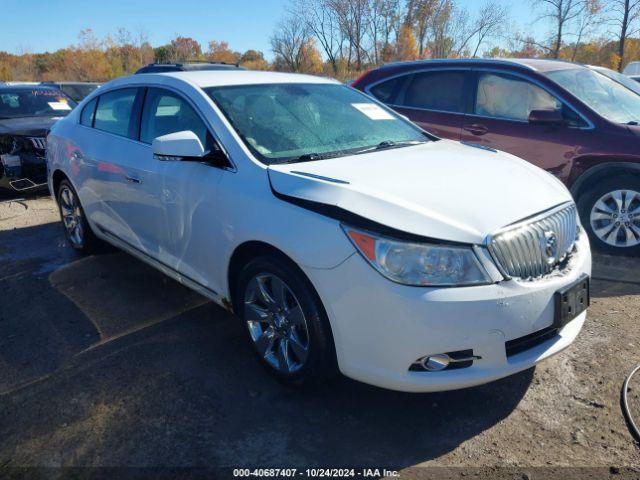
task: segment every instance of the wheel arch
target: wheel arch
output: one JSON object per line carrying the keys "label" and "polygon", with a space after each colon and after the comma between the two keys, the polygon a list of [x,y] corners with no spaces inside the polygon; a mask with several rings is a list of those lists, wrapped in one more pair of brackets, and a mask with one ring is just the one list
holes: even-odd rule
{"label": "wheel arch", "polygon": [[57,193],[60,183],[64,180],[71,181],[67,175],[60,169],[56,169],[52,175],[52,190],[51,194],[57,199]]}
{"label": "wheel arch", "polygon": [[251,259],[265,255],[273,255],[286,262],[292,266],[302,274],[317,295],[316,291],[308,277],[296,262],[289,256],[281,250],[274,246],[264,241],[253,240],[251,241],[246,241],[235,248],[228,263],[227,274],[227,282],[230,301],[234,311],[237,311],[237,292],[235,291],[237,280],[243,266],[247,264]]}
{"label": "wheel arch", "polygon": [[571,183],[570,191],[576,200],[593,185],[594,180],[600,180],[626,174],[629,174],[640,177],[640,164],[633,161],[617,161],[613,160],[594,165],[583,170],[575,180]]}
{"label": "wheel arch", "polygon": [[323,312],[331,342],[331,354],[334,361],[337,361],[337,356],[334,330],[326,308],[317,290],[306,273],[303,270],[292,258],[284,252],[276,247],[266,242],[254,240],[244,242],[236,247],[231,256],[228,264],[227,275],[229,302],[226,304],[227,308],[231,306],[232,313],[238,314],[240,298],[236,290],[237,286],[238,277],[241,271],[242,267],[252,259],[265,255],[272,255],[284,261],[299,272],[317,301],[320,308]]}

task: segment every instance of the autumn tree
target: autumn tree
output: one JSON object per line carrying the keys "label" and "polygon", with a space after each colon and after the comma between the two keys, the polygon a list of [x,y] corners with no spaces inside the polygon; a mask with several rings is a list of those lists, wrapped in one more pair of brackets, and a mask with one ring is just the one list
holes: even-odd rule
{"label": "autumn tree", "polygon": [[434,14],[442,7],[442,0],[409,0],[407,4],[407,10],[405,24],[413,27],[417,41],[418,47],[418,55],[423,58],[424,55],[429,31]]}
{"label": "autumn tree", "polygon": [[243,67],[248,69],[255,70],[269,70],[269,64],[264,57],[264,54],[260,51],[250,49],[241,55],[239,62]]}
{"label": "autumn tree", "polygon": [[202,55],[202,50],[200,44],[192,38],[188,37],[179,36],[172,40],[171,39],[170,47],[171,45],[170,54],[170,61],[177,62],[182,62],[199,59]]}
{"label": "autumn tree", "polygon": [[323,61],[320,53],[316,47],[314,38],[309,38],[302,44],[300,51],[300,58],[299,71],[303,73],[314,74],[321,74],[323,71]]}
{"label": "autumn tree", "polygon": [[419,52],[416,44],[416,40],[412,29],[407,25],[403,25],[400,29],[396,46],[396,59],[401,61],[414,60],[418,58]]}
{"label": "autumn tree", "polygon": [[369,0],[329,0],[329,6],[335,13],[348,44],[347,63],[351,64],[355,56],[355,66],[356,70],[360,70],[368,53],[365,44],[368,32],[367,25],[370,14],[370,5]]}
{"label": "autumn tree", "polygon": [[308,27],[305,20],[293,12],[288,12],[282,19],[273,33],[270,40],[272,49],[276,56],[275,64],[280,65],[282,69],[295,72],[300,71],[303,46],[308,42],[310,37]]}
{"label": "autumn tree", "polygon": [[291,10],[294,15],[298,15],[304,19],[306,29],[309,34],[314,36],[322,49],[330,64],[334,74],[338,72],[338,61],[342,52],[345,40],[344,30],[341,27],[339,18],[330,0],[296,0],[293,4]]}
{"label": "autumn tree", "polygon": [[227,41],[214,41],[216,40],[209,42],[209,49],[206,55],[207,60],[215,62],[221,62],[231,64],[237,64],[240,60],[241,54],[230,49]]}

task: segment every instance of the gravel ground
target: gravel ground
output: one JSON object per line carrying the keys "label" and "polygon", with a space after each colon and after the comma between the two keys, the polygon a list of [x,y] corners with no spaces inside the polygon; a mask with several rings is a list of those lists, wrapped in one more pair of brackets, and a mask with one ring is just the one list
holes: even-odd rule
{"label": "gravel ground", "polygon": [[[526,372],[488,385],[454,392],[430,394],[406,394],[380,390],[344,378],[313,391],[288,389],[272,380],[252,359],[241,325],[233,316],[126,254],[117,252],[80,258],[65,244],[54,203],[48,197],[0,204],[0,476],[39,472],[47,477],[63,475],[57,467],[197,467],[229,478],[234,467],[301,467],[358,466],[400,471],[407,478],[640,478],[640,450],[632,439],[620,411],[620,389],[626,375],[640,360],[640,259],[596,257],[591,307],[585,328],[572,348]],[[636,417],[640,419],[640,377],[631,387],[630,395]]]}

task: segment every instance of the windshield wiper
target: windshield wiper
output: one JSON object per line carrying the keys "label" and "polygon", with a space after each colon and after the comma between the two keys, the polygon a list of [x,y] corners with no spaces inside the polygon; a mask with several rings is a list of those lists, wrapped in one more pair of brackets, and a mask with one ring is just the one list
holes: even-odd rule
{"label": "windshield wiper", "polygon": [[349,150],[342,150],[333,152],[321,153],[309,153],[301,155],[298,157],[287,159],[277,163],[293,163],[311,161],[321,160],[343,156],[366,153],[371,151],[415,145],[426,143],[430,143],[428,141],[416,140],[399,141],[385,140],[374,146],[353,151]]}
{"label": "windshield wiper", "polygon": [[417,140],[396,141],[390,140],[385,140],[374,146],[365,148],[354,152],[354,154],[358,154],[365,153],[378,150],[382,150],[392,148],[396,148],[406,146],[418,145],[419,144],[428,143],[427,141]]}
{"label": "windshield wiper", "polygon": [[345,151],[335,151],[337,152],[317,153],[309,153],[298,156],[298,157],[286,159],[277,163],[293,163],[313,161],[339,157],[345,155]]}
{"label": "windshield wiper", "polygon": [[640,125],[640,123],[637,121],[630,121],[626,123],[626,125],[635,126]]}

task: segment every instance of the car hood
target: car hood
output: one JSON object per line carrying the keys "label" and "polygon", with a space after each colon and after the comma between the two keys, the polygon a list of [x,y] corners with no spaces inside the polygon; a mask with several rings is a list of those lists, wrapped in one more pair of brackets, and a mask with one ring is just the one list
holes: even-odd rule
{"label": "car hood", "polygon": [[440,140],[426,144],[305,163],[271,165],[268,169],[271,186],[277,194],[340,208],[370,220],[407,233],[450,241],[481,244],[488,235],[505,226],[571,200],[570,194],[563,184],[550,174],[512,155],[446,140]]}
{"label": "car hood", "polygon": [[0,119],[0,134],[10,134],[32,136],[44,136],[48,130],[61,117],[47,117],[23,117],[7,119]]}

